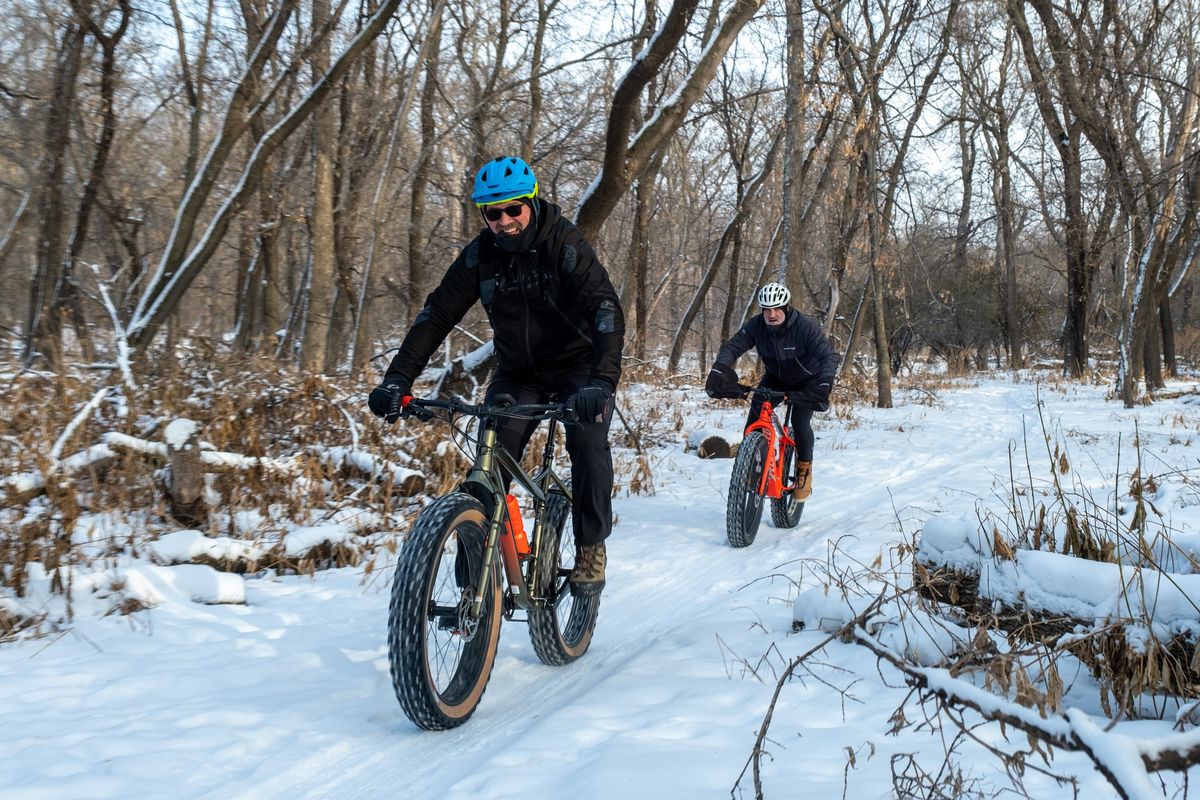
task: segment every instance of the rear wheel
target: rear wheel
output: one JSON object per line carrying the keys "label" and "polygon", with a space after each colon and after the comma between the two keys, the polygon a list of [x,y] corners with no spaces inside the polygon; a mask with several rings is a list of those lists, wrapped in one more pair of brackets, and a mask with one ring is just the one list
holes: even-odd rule
{"label": "rear wheel", "polygon": [[767,454],[767,441],[762,431],[754,431],[745,437],[739,448],[732,470],[727,499],[727,537],[731,546],[741,548],[749,545],[755,540],[763,509],[763,496],[758,492]]}
{"label": "rear wheel", "polygon": [[389,660],[394,690],[405,713],[415,725],[428,730],[443,730],[463,724],[475,710],[486,687],[494,662],[501,622],[502,587],[498,573],[493,569],[478,620],[470,617],[469,608],[482,576],[482,558],[486,524],[482,506],[474,497],[456,492],[434,500],[420,515],[401,552],[392,587],[388,633]]}
{"label": "rear wheel", "polygon": [[540,550],[536,591],[547,600],[545,607],[529,609],[528,623],[532,644],[540,660],[547,665],[559,666],[572,662],[584,654],[589,647],[598,612],[600,596],[580,597],[571,592],[568,576],[574,563],[575,547],[569,498],[561,491],[551,490],[548,495],[545,513],[546,519]]}
{"label": "rear wheel", "polygon": [[[794,528],[798,523],[804,510],[804,503],[795,499],[791,491],[785,488],[780,498],[772,498],[770,503],[772,524],[777,528]],[[794,446],[785,444],[781,475],[785,476],[784,485],[793,476],[796,453]]]}

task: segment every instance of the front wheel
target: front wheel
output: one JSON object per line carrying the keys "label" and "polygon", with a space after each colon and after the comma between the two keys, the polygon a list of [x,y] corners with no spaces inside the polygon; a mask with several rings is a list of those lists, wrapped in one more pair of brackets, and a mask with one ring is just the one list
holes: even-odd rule
{"label": "front wheel", "polygon": [[558,666],[568,664],[583,655],[589,647],[598,612],[600,596],[580,597],[571,592],[568,576],[574,563],[575,547],[570,502],[565,494],[557,490],[550,490],[545,509],[545,524],[540,548],[536,591],[545,599],[545,606],[528,610],[528,623],[532,645],[540,660],[547,665]]}
{"label": "front wheel", "polygon": [[766,460],[768,443],[762,431],[754,431],[745,437],[738,450],[730,480],[727,502],[727,537],[731,546],[738,548],[749,546],[755,540],[763,509],[763,496],[759,491],[761,479]]}
{"label": "front wheel", "polygon": [[[792,492],[785,488],[781,497],[771,499],[771,516],[772,524],[777,528],[794,528],[798,523],[804,510],[804,502],[796,500]],[[781,474],[785,477],[784,484],[788,483],[786,478],[793,474],[794,464],[796,453],[794,446],[786,445],[781,467]]]}
{"label": "front wheel", "polygon": [[498,573],[493,567],[479,618],[471,617],[470,606],[483,574],[482,556],[487,522],[480,502],[467,494],[456,492],[437,499],[421,513],[403,547],[393,581],[388,628],[389,662],[394,689],[404,712],[414,724],[427,730],[445,730],[462,724],[472,715],[488,683],[494,662],[501,622],[502,589]]}

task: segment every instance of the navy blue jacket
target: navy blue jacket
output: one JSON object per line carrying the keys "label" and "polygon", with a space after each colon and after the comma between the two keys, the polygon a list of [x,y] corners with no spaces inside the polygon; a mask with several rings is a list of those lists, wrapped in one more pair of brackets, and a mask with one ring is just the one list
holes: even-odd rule
{"label": "navy blue jacket", "polygon": [[754,316],[721,347],[710,375],[710,384],[736,383],[737,379],[733,366],[737,359],[753,347],[763,361],[766,372],[762,384],[779,390],[812,392],[814,402],[823,394],[827,405],[828,394],[841,359],[828,341],[819,325],[789,306],[783,323],[774,327],[767,325],[761,314]]}

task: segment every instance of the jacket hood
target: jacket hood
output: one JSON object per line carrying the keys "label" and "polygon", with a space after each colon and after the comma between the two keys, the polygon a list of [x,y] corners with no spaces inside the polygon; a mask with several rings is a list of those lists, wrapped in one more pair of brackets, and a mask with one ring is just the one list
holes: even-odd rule
{"label": "jacket hood", "polygon": [[795,325],[800,313],[793,307],[789,305],[786,310],[783,322],[777,326],[769,326],[766,322],[764,317],[763,324],[769,334],[777,336],[790,329]]}
{"label": "jacket hood", "polygon": [[532,221],[518,236],[498,236],[485,226],[483,234],[499,249],[508,253],[522,253],[542,245],[549,236],[561,216],[561,210],[558,206],[540,198],[533,198],[530,204],[532,209]]}

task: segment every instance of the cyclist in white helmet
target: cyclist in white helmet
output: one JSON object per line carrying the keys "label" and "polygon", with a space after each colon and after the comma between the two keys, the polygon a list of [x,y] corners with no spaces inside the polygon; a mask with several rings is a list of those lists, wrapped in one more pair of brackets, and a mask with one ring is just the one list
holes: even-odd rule
{"label": "cyclist in white helmet", "polygon": [[[773,282],[762,286],[757,297],[762,313],[751,318],[720,350],[706,381],[705,391],[712,397],[745,397],[748,391],[739,382],[733,366],[737,359],[753,347],[763,361],[765,373],[758,386],[788,392],[790,422],[797,445],[797,477],[794,498],[803,503],[812,491],[812,463],[815,438],[811,426],[813,412],[828,410],[831,387],[840,360],[819,325],[790,306],[791,292],[781,283]],[[758,418],[762,402],[753,401],[750,409],[747,426]]]}

